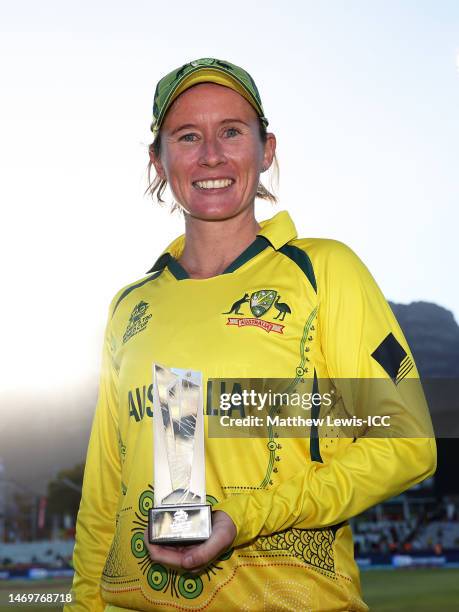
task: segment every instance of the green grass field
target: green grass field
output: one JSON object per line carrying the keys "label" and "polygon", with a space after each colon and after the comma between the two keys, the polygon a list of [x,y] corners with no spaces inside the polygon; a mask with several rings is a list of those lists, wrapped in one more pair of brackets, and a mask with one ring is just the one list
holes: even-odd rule
{"label": "green grass field", "polygon": [[[364,598],[370,607],[371,612],[454,612],[459,610],[459,569],[416,569],[414,570],[375,570],[362,572],[361,576]],[[67,593],[70,589],[70,580],[48,580],[46,581],[20,581],[0,582],[0,611],[33,612],[62,609],[62,604],[54,606],[47,604],[35,605],[7,604],[8,598],[8,593]]]}
{"label": "green grass field", "polygon": [[459,608],[459,569],[406,569],[402,570],[374,570],[361,572],[361,577],[364,599],[372,611],[379,612],[457,612]]}

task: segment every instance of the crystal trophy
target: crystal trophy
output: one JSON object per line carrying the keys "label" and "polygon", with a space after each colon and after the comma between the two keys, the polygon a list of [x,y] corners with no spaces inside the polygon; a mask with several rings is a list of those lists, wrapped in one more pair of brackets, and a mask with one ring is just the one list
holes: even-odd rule
{"label": "crystal trophy", "polygon": [[198,371],[170,368],[157,364],[153,364],[153,413],[154,443],[154,507],[149,512],[149,542],[157,544],[184,544],[207,540],[211,533],[211,512],[210,505],[206,503],[202,374]]}

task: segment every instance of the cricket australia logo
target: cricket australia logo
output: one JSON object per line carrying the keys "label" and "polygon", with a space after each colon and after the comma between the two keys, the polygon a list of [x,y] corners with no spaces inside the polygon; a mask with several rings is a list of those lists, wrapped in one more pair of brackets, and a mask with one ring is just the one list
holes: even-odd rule
{"label": "cricket australia logo", "polygon": [[279,301],[281,297],[276,290],[268,289],[264,289],[252,293],[250,297],[246,292],[243,297],[233,303],[229,311],[222,314],[228,314],[243,315],[240,309],[246,303],[248,303],[253,317],[228,317],[227,325],[237,325],[238,327],[251,326],[255,326],[263,329],[268,333],[272,331],[282,334],[285,326],[262,319],[272,307],[278,311],[276,316],[272,317],[276,320],[283,321],[286,314],[291,314],[291,310],[287,303]]}
{"label": "cricket australia logo", "polygon": [[128,324],[125,332],[123,336],[123,344],[127,342],[131,337],[145,329],[149,320],[152,316],[151,313],[147,315],[145,313],[149,307],[148,303],[141,301],[134,308],[130,316]]}

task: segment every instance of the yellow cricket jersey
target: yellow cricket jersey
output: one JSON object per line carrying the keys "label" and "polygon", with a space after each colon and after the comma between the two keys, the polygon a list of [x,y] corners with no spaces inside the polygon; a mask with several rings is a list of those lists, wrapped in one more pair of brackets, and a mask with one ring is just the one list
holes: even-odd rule
{"label": "yellow cricket jersey", "polygon": [[[80,611],[164,610],[202,611],[307,611],[368,610],[361,597],[358,569],[354,561],[352,534],[347,520],[373,505],[404,490],[432,474],[437,463],[434,438],[270,438],[230,439],[206,438],[206,490],[210,503],[229,514],[238,529],[234,546],[199,575],[176,572],[150,560],[142,539],[153,500],[152,363],[202,371],[205,380],[211,378],[370,377],[392,379],[387,405],[413,411],[400,391],[402,380],[419,378],[410,350],[392,312],[370,273],[352,250],[340,242],[327,239],[298,239],[288,212],[280,212],[262,224],[257,238],[220,276],[191,280],[177,261],[184,247],[184,235],[173,242],[144,278],[120,290],[111,303],[105,338],[99,396],[90,440],[74,552],[74,603],[65,609]],[[418,410],[427,411],[421,389]]]}

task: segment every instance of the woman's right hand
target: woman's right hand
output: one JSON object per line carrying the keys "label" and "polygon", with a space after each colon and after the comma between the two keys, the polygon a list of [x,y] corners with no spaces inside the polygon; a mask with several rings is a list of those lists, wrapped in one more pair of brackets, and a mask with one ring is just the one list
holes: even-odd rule
{"label": "woman's right hand", "polygon": [[229,515],[222,511],[214,511],[212,514],[212,533],[208,540],[202,543],[183,546],[175,546],[151,544],[148,540],[148,530],[145,530],[144,537],[145,544],[152,560],[176,569],[182,570],[186,569],[192,573],[198,573],[204,569],[210,562],[217,558],[224,552],[230,548],[236,536],[237,532],[236,527]]}

